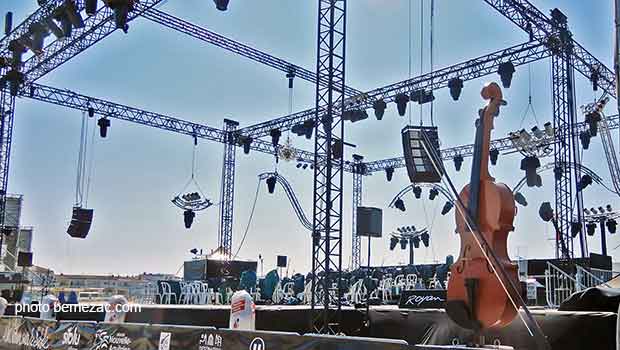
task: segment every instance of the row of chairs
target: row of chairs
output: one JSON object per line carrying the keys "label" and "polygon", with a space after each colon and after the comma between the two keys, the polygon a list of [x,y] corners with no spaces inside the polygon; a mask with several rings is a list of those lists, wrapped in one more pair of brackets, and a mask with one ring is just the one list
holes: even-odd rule
{"label": "row of chairs", "polygon": [[213,289],[208,287],[208,284],[200,281],[188,282],[180,282],[180,295],[174,292],[170,283],[161,280],[160,285],[160,290],[156,293],[157,299],[162,304],[192,304],[209,305],[213,304],[218,305],[224,304],[228,300],[232,294],[232,290],[228,288],[225,296],[222,293],[214,291]]}

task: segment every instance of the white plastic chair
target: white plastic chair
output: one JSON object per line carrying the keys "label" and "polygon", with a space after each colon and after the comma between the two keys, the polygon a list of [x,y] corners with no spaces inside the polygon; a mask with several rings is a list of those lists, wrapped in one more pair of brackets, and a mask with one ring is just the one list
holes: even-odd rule
{"label": "white plastic chair", "polygon": [[388,303],[387,302],[392,300],[393,295],[392,292],[393,282],[392,278],[384,278],[382,281],[382,299],[384,303]]}
{"label": "white plastic chair", "polygon": [[177,298],[176,294],[172,292],[172,288],[168,282],[161,282],[161,284],[162,292],[158,295],[160,295],[160,299],[163,305],[164,304],[171,304],[173,298],[175,303],[177,302]]}
{"label": "white plastic chair", "polygon": [[408,274],[406,277],[406,290],[411,290],[415,289],[416,283],[417,285],[417,280],[418,278],[416,274]]}
{"label": "white plastic chair", "polygon": [[406,282],[405,277],[404,275],[397,275],[394,281],[394,287],[395,295],[400,295],[403,290],[405,290],[406,286]]}
{"label": "white plastic chair", "polygon": [[190,284],[185,282],[180,282],[181,293],[179,297],[179,303],[182,304],[189,304],[191,301],[191,295],[192,293]]}
{"label": "white plastic chair", "polygon": [[288,282],[284,285],[283,289],[283,293],[285,298],[290,298],[295,297],[294,286],[294,282]]}
{"label": "white plastic chair", "polygon": [[201,305],[208,304],[210,301],[210,296],[209,291],[208,284],[203,282],[197,282],[200,284],[199,287],[199,304],[203,304]]}

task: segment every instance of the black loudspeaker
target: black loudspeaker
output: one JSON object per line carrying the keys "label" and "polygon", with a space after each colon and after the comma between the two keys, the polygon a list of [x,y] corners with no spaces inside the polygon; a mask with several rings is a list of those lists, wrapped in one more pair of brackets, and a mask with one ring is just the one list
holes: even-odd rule
{"label": "black loudspeaker", "polygon": [[[402,136],[404,156],[409,178],[412,183],[440,183],[444,168],[440,155],[438,132],[436,127],[412,126],[406,126],[402,131]],[[432,153],[438,157],[433,158],[435,164],[438,168],[437,170],[431,160]]]}
{"label": "black loudspeaker", "polygon": [[279,255],[277,257],[277,267],[279,267],[283,268],[287,266],[287,256],[283,256]]}
{"label": "black loudspeaker", "polygon": [[358,206],[356,214],[356,234],[359,236],[382,237],[382,210],[378,208],[368,207],[364,207]]}
{"label": "black loudspeaker", "polygon": [[78,207],[73,207],[72,218],[69,226],[66,232],[72,237],[85,239],[90,229],[93,217],[94,209],[86,209]]}
{"label": "black loudspeaker", "polygon": [[19,251],[18,254],[17,265],[20,267],[28,267],[33,266],[33,253],[31,252],[25,252]]}

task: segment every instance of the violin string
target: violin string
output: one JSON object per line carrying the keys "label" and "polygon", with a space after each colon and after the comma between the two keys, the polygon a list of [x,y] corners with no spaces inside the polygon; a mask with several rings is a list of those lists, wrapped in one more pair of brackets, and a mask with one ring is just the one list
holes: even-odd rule
{"label": "violin string", "polygon": [[[450,189],[453,191],[458,201],[455,210],[458,211],[461,216],[464,220],[467,227],[471,232],[474,239],[487,261],[490,262],[489,255],[478,237],[479,234],[482,239],[485,239],[476,227],[475,231],[470,222],[471,219],[473,221],[469,212],[464,210],[465,206],[448,174],[445,172],[441,182],[447,181]],[[533,330],[528,322],[519,311],[519,307],[501,277],[499,272],[491,265],[493,271],[506,295],[517,312],[517,314],[522,321],[530,336],[534,336]],[[429,141],[425,142],[422,142],[425,152],[430,155],[429,158],[436,171],[441,172],[436,162],[438,155],[436,154],[434,149],[427,148],[426,143]],[[523,302],[524,311],[530,322],[531,322],[538,327],[538,325],[524,303]],[[425,133],[421,135],[426,139],[427,137]],[[516,286],[512,285],[512,289],[516,290]],[[485,241],[487,247],[490,245]],[[472,234],[476,232],[478,234]]]}

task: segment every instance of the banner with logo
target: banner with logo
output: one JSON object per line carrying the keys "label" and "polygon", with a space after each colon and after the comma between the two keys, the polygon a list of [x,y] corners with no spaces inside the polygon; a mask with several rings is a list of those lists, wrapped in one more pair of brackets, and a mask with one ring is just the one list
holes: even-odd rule
{"label": "banner with logo", "polygon": [[59,321],[57,327],[52,338],[53,342],[51,344],[51,349],[67,350],[90,349],[93,345],[98,324],[95,322]]}
{"label": "banner with logo", "polygon": [[399,308],[414,309],[435,309],[444,308],[445,306],[447,295],[447,291],[438,289],[431,289],[427,290],[414,290],[402,291],[399,304]]}

